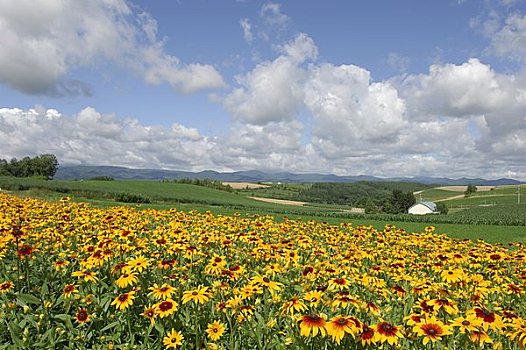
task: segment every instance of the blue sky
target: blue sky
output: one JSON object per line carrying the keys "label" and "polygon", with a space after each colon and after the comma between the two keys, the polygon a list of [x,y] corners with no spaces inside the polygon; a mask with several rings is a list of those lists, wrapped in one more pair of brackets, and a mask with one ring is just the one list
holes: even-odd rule
{"label": "blue sky", "polygon": [[345,1],[145,1],[105,0],[87,2],[17,1],[0,0],[0,139],[1,159],[54,152],[62,164],[98,164],[200,171],[207,169],[222,171],[250,170],[335,173],[339,175],[489,177],[511,177],[526,180],[526,69],[526,4],[525,0]]}

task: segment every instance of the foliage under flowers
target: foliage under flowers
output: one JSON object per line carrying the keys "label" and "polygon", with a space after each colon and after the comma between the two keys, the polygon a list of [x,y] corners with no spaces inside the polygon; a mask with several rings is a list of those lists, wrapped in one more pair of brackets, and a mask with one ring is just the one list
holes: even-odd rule
{"label": "foliage under flowers", "polygon": [[105,210],[68,202],[52,203],[0,195],[0,348],[23,348],[120,349],[136,347],[142,349],[182,348],[227,349],[418,349],[425,348],[472,349],[487,348],[520,349],[526,346],[526,248],[520,243],[507,248],[480,242],[452,240],[435,232],[431,226],[423,233],[409,233],[388,225],[383,231],[345,223],[336,226],[312,221],[276,221],[270,216],[238,217],[216,216],[194,212],[142,210],[120,207]]}

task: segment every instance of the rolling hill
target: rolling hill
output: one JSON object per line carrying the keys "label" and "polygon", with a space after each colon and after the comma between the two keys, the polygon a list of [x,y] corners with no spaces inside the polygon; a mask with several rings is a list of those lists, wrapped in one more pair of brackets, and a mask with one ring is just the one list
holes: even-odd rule
{"label": "rolling hill", "polygon": [[231,182],[271,182],[294,183],[335,182],[379,181],[400,182],[408,182],[438,185],[464,185],[471,184],[483,186],[516,185],[522,182],[513,179],[505,178],[490,180],[479,178],[465,178],[453,179],[442,177],[403,177],[383,178],[363,175],[355,176],[340,176],[329,174],[322,174],[312,173],[298,174],[286,172],[269,173],[257,171],[218,172],[209,170],[198,172],[193,172],[157,169],[139,169],[111,166],[60,166],[54,178],[59,179],[87,179],[100,176],[108,176],[117,179],[151,180],[174,179],[206,179]]}

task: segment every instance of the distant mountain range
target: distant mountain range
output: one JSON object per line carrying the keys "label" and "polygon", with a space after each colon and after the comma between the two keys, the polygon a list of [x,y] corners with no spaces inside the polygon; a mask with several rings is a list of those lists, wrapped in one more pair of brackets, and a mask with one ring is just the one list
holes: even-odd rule
{"label": "distant mountain range", "polygon": [[413,182],[432,185],[466,185],[470,184],[482,186],[513,185],[523,183],[514,179],[504,178],[493,180],[478,178],[467,178],[453,179],[441,177],[404,177],[382,178],[362,175],[358,176],[342,176],[311,173],[305,174],[298,174],[285,172],[269,173],[258,171],[219,172],[211,171],[192,172],[156,169],[136,169],[112,166],[60,166],[54,178],[59,179],[88,179],[102,176],[106,176],[118,179],[150,180],[175,179],[207,179],[228,182],[254,182],[310,183],[319,182],[346,182],[369,181],[375,182],[384,181]]}

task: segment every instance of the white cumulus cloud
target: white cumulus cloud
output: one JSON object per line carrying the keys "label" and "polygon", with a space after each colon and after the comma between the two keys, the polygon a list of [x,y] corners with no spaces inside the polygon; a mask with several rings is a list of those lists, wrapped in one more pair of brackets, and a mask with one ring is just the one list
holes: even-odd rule
{"label": "white cumulus cloud", "polygon": [[79,82],[72,81],[68,77],[68,73],[75,68],[94,65],[107,60],[132,70],[150,83],[168,83],[178,91],[187,93],[206,88],[220,88],[226,86],[220,74],[212,65],[191,63],[185,65],[177,57],[166,52],[163,41],[157,40],[157,23],[150,15],[132,8],[123,0],[64,1],[28,0],[13,1],[0,0],[0,41],[2,45],[0,52],[0,82],[28,94],[66,95],[71,94],[89,94],[90,90]]}
{"label": "white cumulus cloud", "polygon": [[233,114],[235,120],[253,124],[265,124],[269,122],[277,122],[283,120],[290,120],[296,117],[298,108],[303,98],[302,80],[305,76],[305,70],[298,65],[306,60],[315,58],[317,54],[317,49],[312,40],[304,34],[299,34],[295,39],[283,46],[283,54],[272,61],[266,61],[259,64],[251,71],[246,74],[237,77],[238,86],[224,99],[224,107]]}

